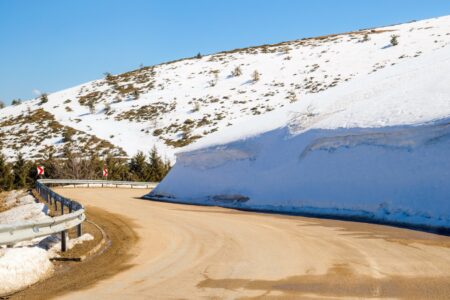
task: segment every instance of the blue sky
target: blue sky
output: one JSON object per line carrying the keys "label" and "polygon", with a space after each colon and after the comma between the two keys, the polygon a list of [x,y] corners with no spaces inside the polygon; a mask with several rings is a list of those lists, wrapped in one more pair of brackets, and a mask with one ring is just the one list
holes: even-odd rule
{"label": "blue sky", "polygon": [[7,103],[16,98],[29,99],[35,97],[33,91],[53,92],[102,77],[104,72],[119,73],[137,68],[140,64],[149,65],[203,53],[210,53],[247,46],[278,42],[306,37],[399,23],[450,14],[450,1],[444,0],[358,0],[317,0],[313,1],[261,0],[229,0],[225,1],[201,0],[162,0],[158,1],[120,0],[0,0],[0,99]]}

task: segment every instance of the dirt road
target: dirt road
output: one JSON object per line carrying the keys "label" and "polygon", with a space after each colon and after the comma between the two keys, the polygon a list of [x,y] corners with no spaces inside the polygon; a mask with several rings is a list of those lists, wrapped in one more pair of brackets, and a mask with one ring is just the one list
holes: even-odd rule
{"label": "dirt road", "polygon": [[[450,237],[384,226],[349,222],[242,212],[221,208],[192,206],[154,202],[139,199],[145,190],[111,189],[64,189],[61,193],[94,208],[102,208],[113,218],[121,216],[136,233],[139,240],[130,245],[125,268],[116,268],[119,273],[100,280],[93,285],[62,295],[66,299],[195,299],[206,298],[229,299],[259,297],[270,299],[286,298],[307,299],[327,298],[338,299],[364,298],[447,299],[450,295]],[[130,240],[124,237],[124,245]]]}

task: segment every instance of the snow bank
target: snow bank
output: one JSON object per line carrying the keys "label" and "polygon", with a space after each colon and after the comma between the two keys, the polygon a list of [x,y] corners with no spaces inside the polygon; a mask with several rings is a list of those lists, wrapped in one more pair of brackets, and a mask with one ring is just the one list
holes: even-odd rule
{"label": "snow bank", "polygon": [[[47,254],[49,258],[55,258],[61,256],[57,253],[61,251],[61,235],[53,235],[45,238],[40,241],[38,245],[41,248],[47,250]],[[86,233],[81,236],[73,239],[66,238],[66,249],[69,250],[76,246],[76,245],[81,244],[86,241],[90,241],[94,239],[93,235]]]}
{"label": "snow bank", "polygon": [[[41,248],[36,246],[40,239],[19,243],[12,248],[0,248],[0,295],[7,294],[24,288],[50,276],[53,272],[53,266],[49,259],[48,252]],[[8,210],[0,213],[0,224],[8,224],[26,221],[38,221],[51,218],[47,214],[48,209],[43,203],[36,203],[35,198],[31,195],[27,195],[21,191],[12,191],[5,197],[5,203],[6,207],[12,207]]]}
{"label": "snow bank", "polygon": [[404,126],[388,128],[364,129],[314,130],[291,138],[288,129],[279,129],[255,138],[209,149],[195,151],[179,156],[179,160],[167,178],[151,193],[150,197],[183,202],[263,210],[348,216],[359,216],[384,221],[443,227],[450,227],[450,207],[448,196],[450,192],[450,161],[448,157],[450,146],[450,119],[424,126]]}
{"label": "snow bank", "polygon": [[[297,104],[297,111],[291,112],[291,120],[282,127],[251,137],[245,137],[223,145],[211,146],[198,149],[198,144],[191,147],[192,151],[179,154],[175,166],[159,186],[149,194],[147,198],[181,202],[273,211],[359,217],[380,221],[425,226],[450,228],[450,88],[448,82],[450,71],[450,52],[442,50],[437,50],[431,54],[418,59],[412,64],[399,65],[318,95],[313,102]],[[263,127],[275,117],[264,116],[258,121],[240,126]],[[236,137],[240,132],[230,130],[229,136]],[[228,139],[224,132],[220,133],[223,141]],[[279,112],[278,116],[283,119],[286,115]],[[200,143],[208,143],[207,138]]]}
{"label": "snow bank", "polygon": [[[19,243],[13,248],[0,249],[0,295],[5,295],[24,288],[47,278],[53,274],[54,270],[53,264],[50,261],[51,258],[59,257],[59,252],[61,249],[61,241],[59,236],[48,236],[48,237],[37,239],[33,241]],[[72,249],[75,245],[83,243],[85,241],[89,241],[94,239],[91,234],[87,233],[78,238],[72,239],[67,239],[66,245],[68,250]]]}
{"label": "snow bank", "polygon": [[4,212],[0,213],[0,224],[7,224],[25,221],[40,221],[50,219],[50,217],[46,215],[48,208],[42,203],[29,203],[31,204],[26,204],[14,207]]}
{"label": "snow bank", "polygon": [[23,248],[0,249],[0,295],[7,294],[24,288],[50,276],[53,271],[53,264],[49,261],[46,250],[36,247],[25,247]]}
{"label": "snow bank", "polygon": [[[61,250],[61,240],[59,235],[54,235],[17,243],[13,248],[0,248],[0,295],[5,295],[24,288],[46,278],[52,274],[54,269],[50,259],[59,256],[58,252]],[[4,212],[0,213],[0,224],[8,224],[26,221],[40,221],[52,218],[47,215],[48,209],[44,204],[35,202],[35,198],[31,195],[24,195],[23,192],[13,191],[7,195],[5,203],[8,203],[8,207],[15,206]],[[76,245],[86,241],[92,240],[93,236],[87,233],[76,239],[67,239],[66,245],[68,250]]]}

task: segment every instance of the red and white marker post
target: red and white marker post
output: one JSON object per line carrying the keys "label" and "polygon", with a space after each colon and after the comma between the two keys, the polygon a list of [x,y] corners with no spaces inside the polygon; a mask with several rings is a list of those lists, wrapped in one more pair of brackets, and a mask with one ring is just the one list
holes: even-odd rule
{"label": "red and white marker post", "polygon": [[103,168],[103,178],[104,176],[106,181],[107,180],[108,174],[108,170],[106,165],[104,165]]}
{"label": "red and white marker post", "polygon": [[44,175],[45,173],[44,167],[42,166],[37,166],[37,176],[39,177]]}

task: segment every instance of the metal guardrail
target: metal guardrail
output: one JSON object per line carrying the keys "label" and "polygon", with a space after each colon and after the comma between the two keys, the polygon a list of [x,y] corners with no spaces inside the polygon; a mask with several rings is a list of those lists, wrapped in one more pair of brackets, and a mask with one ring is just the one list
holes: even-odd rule
{"label": "metal guardrail", "polygon": [[[31,222],[23,222],[11,224],[0,225],[0,245],[12,245],[18,242],[32,239],[57,233],[61,233],[61,250],[66,252],[66,242],[67,230],[76,227],[78,237],[82,235],[82,222],[86,219],[84,206],[77,202],[68,198],[62,196],[51,190],[50,185],[66,186],[109,187],[116,187],[121,186],[130,187],[151,188],[155,187],[157,183],[118,181],[90,180],[75,180],[53,179],[41,179],[36,182],[36,190],[39,194],[49,205],[53,205],[56,212],[59,210],[62,215],[54,217],[50,220]],[[68,209],[69,213],[65,214],[64,208]]]}
{"label": "metal guardrail", "polygon": [[[85,219],[85,209],[80,203],[64,197],[53,191],[40,180],[36,181],[36,190],[41,197],[50,205],[54,205],[56,211],[58,211],[58,202],[62,215],[54,217],[49,220],[29,222],[23,222],[11,224],[0,225],[0,245],[12,245],[20,241],[24,241],[57,233],[61,233],[61,250],[66,252],[66,242],[67,230],[72,228],[77,227],[77,235],[81,237],[82,231],[82,223]],[[69,210],[69,214],[64,214],[64,210],[65,206]]]}
{"label": "metal guardrail", "polygon": [[38,181],[44,184],[51,184],[69,186],[73,185],[74,187],[78,186],[97,187],[118,187],[120,186],[133,188],[137,187],[142,188],[153,188],[159,183],[155,182],[143,182],[123,181],[119,181],[97,180],[74,180],[52,179],[42,179]]}

